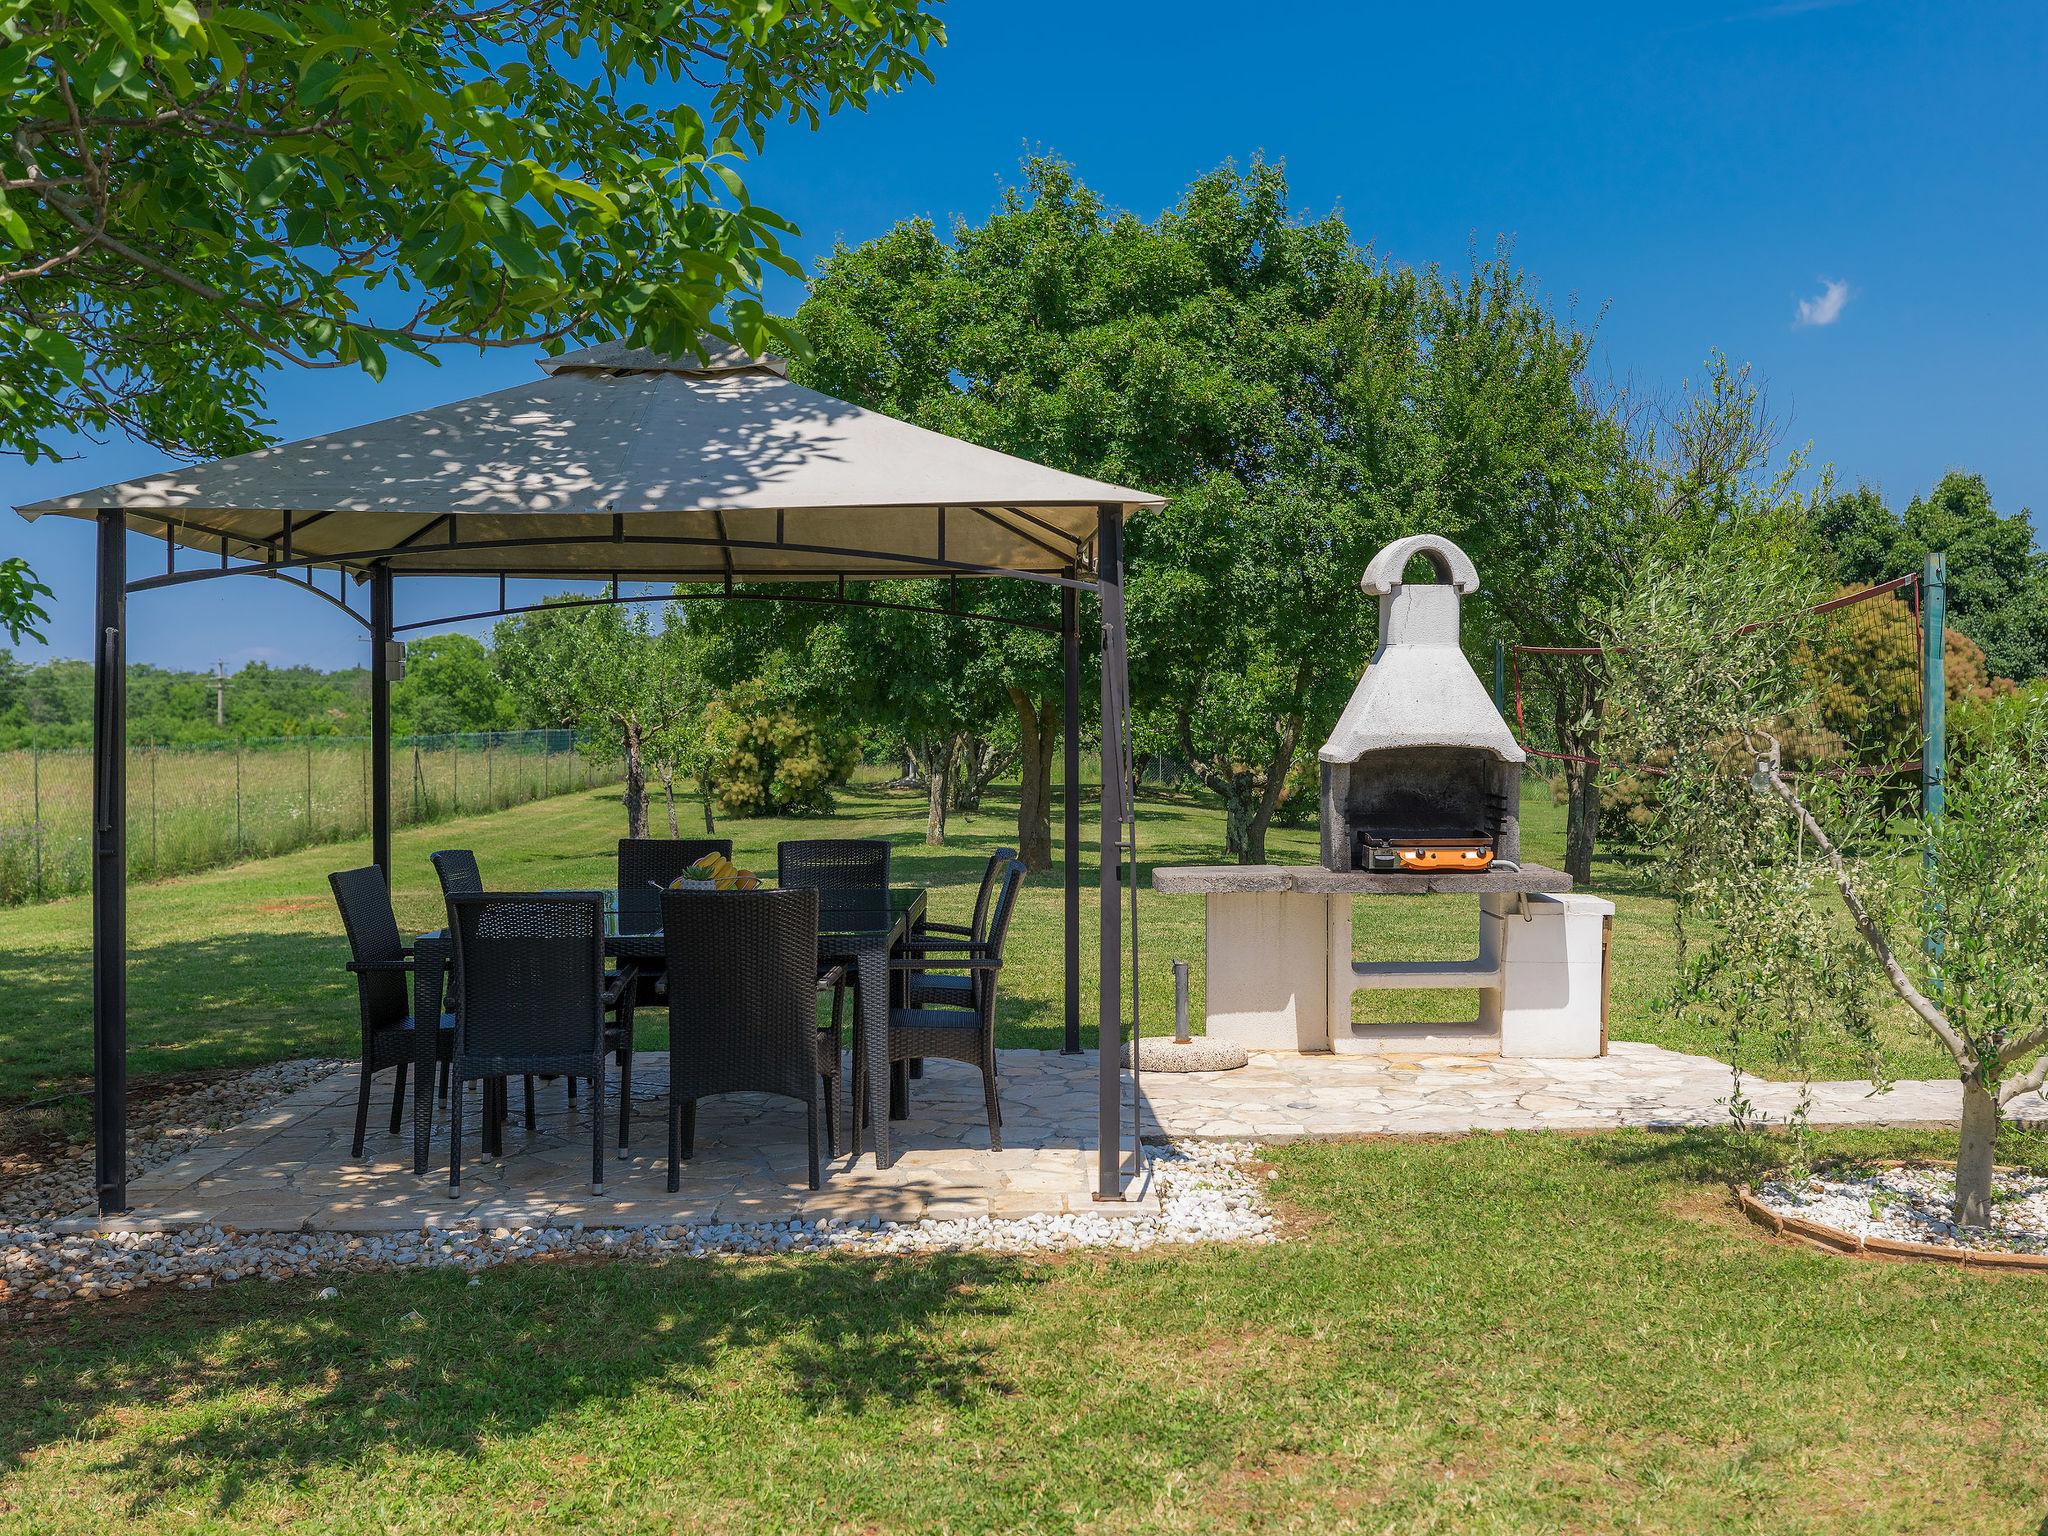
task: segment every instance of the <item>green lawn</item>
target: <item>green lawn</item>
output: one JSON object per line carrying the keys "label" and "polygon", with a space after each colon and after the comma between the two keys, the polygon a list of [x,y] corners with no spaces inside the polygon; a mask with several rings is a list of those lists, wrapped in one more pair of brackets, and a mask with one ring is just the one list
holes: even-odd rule
{"label": "green lawn", "polygon": [[[1726,1187],[1740,1157],[1730,1136],[1627,1134],[1298,1145],[1274,1153],[1300,1236],[1275,1246],[1026,1260],[970,1255],[909,1260],[838,1257],[510,1266],[467,1286],[460,1274],[343,1277],[338,1301],[311,1299],[322,1279],[163,1296],[1,1342],[0,1532],[478,1530],[981,1532],[1367,1531],[2032,1532],[2048,1500],[2047,1287],[2038,1278],[1845,1260],[1767,1237],[1734,1214]],[[1906,1134],[1823,1137],[1823,1146],[1897,1155],[1953,1146]]]}
{"label": "green lawn", "polygon": [[[368,860],[367,844],[344,842],[130,890],[130,1069],[139,1077],[312,1054],[349,1055],[356,1048],[354,986],[341,967],[346,952],[324,874]],[[90,1073],[89,902],[72,899],[0,911],[0,1103],[75,1085]],[[490,883],[503,888],[613,883],[613,847],[624,826],[616,788],[557,797],[499,813],[396,834],[398,915],[408,930],[439,924],[440,901],[426,853],[442,846],[473,846]],[[728,822],[740,862],[771,866],[778,838],[809,835],[888,836],[895,842],[899,879],[930,884],[939,914],[965,918],[987,850],[1014,839],[1014,798],[999,788],[980,815],[954,817],[946,848],[923,846],[923,797],[863,784],[846,793],[831,820]],[[1672,981],[1674,948],[1668,904],[1646,890],[1640,871],[1611,857],[1602,860],[1594,885],[1617,901],[1611,1034],[1716,1055],[1726,1048],[1717,1034],[1689,1032],[1657,1007]],[[1056,1047],[1060,1032],[1060,901],[1056,874],[1029,884],[1018,909],[999,1017],[1005,1045]],[[1359,958],[1454,957],[1473,952],[1476,924],[1470,903],[1446,898],[1375,898],[1358,904]],[[1172,1027],[1171,960],[1185,957],[1194,967],[1194,1017],[1201,1018],[1202,901],[1142,893],[1140,907],[1142,1017],[1148,1032]],[[1141,804],[1140,841],[1145,864],[1218,860],[1221,816],[1207,796],[1147,796]],[[1533,783],[1525,802],[1525,850],[1532,860],[1562,862],[1562,811]],[[1095,887],[1094,832],[1084,823],[1083,1019],[1092,1045]],[[1441,994],[1368,994],[1360,1002],[1384,1018],[1445,1016],[1470,1001]],[[1901,1027],[1888,1063],[1899,1076],[1942,1072],[1942,1058]],[[1267,853],[1275,862],[1315,862],[1314,830],[1275,830]],[[1860,1076],[1861,1064],[1843,1049],[1819,1060],[1828,1073]],[[658,1017],[645,1038],[660,1045]]]}

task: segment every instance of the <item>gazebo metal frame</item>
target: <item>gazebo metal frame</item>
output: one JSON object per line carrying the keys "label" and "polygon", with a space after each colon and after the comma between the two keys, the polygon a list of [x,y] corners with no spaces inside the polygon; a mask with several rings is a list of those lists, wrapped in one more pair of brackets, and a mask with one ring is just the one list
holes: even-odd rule
{"label": "gazebo metal frame", "polygon": [[[1080,594],[1096,594],[1102,637],[1100,680],[1101,772],[1097,1200],[1121,1200],[1125,1186],[1122,1068],[1126,923],[1120,886],[1129,888],[1130,1020],[1135,1034],[1137,993],[1135,841],[1123,583],[1123,527],[1126,511],[1158,500],[981,450],[973,451],[1064,484],[1120,495],[1124,500],[1039,499],[1026,504],[942,502],[847,510],[894,517],[932,512],[929,551],[787,539],[784,509],[773,508],[773,539],[732,536],[723,510],[710,509],[712,533],[684,533],[662,524],[701,526],[706,507],[614,513],[596,528],[588,509],[568,513],[575,530],[556,536],[468,537],[466,510],[436,517],[392,543],[340,550],[308,548],[305,534],[332,516],[380,510],[358,506],[279,511],[272,531],[217,526],[189,513],[190,500],[152,490],[166,481],[139,481],[21,509],[93,518],[97,531],[94,687],[92,869],[95,1180],[101,1213],[127,1209],[126,606],[130,594],[244,576],[288,582],[343,610],[367,629],[371,643],[371,836],[374,862],[391,875],[390,691],[398,633],[533,610],[544,605],[511,603],[509,579],[607,580],[610,590],[577,605],[672,600],[673,594],[628,594],[621,582],[711,584],[681,600],[773,601],[895,608],[1058,633],[1063,657],[1064,1053],[1080,1053]],[[394,588],[402,576],[497,579],[497,605],[397,623]],[[1053,625],[956,607],[958,582],[978,578],[1032,581],[1060,591],[1060,622]],[[1017,568],[948,554],[948,535],[957,528],[1001,531],[1040,568]],[[948,577],[948,604],[943,608],[871,598],[859,584],[891,578]],[[130,580],[127,539],[131,532],[163,539],[163,573]],[[585,363],[601,377],[623,378],[664,367],[615,348]],[[667,371],[698,379],[722,373],[781,373],[773,364],[741,359],[708,368],[666,364]],[[1129,1132],[1132,1173],[1142,1157],[1136,1069],[1133,1065]],[[218,551],[203,568],[179,568],[179,546]],[[791,592],[791,582],[833,583],[830,593]],[[857,415],[900,432],[920,431],[872,412]],[[782,394],[843,406],[784,382]],[[351,603],[350,582],[367,589],[367,612]],[[336,591],[327,591],[314,579],[318,570],[336,571]],[[772,570],[737,568],[740,557],[775,563]],[[1076,528],[1092,509],[1093,529]]]}

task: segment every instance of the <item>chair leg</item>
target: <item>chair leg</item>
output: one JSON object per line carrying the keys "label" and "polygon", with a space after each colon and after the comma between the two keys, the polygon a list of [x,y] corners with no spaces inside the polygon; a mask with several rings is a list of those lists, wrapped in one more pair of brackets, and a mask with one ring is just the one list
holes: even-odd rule
{"label": "chair leg", "polygon": [[808,1173],[809,1188],[815,1191],[821,1188],[821,1170],[819,1136],[820,1107],[818,1096],[813,1094],[807,1102]]}
{"label": "chair leg", "polygon": [[619,1075],[619,1101],[617,1147],[618,1156],[624,1159],[628,1154],[629,1130],[632,1107],[632,1051],[629,1044],[621,1047],[617,1053],[617,1063]]}
{"label": "chair leg", "polygon": [[989,1128],[991,1151],[1002,1152],[1001,1125],[1001,1116],[995,1075],[991,1065],[985,1062],[983,1068],[985,1099]]}
{"label": "chair leg", "polygon": [[360,1080],[352,1152],[353,1158],[360,1159],[364,1154],[373,1071],[371,1065],[372,1059],[366,1046]]}
{"label": "chair leg", "polygon": [[450,1179],[448,1193],[450,1199],[458,1198],[460,1186],[461,1155],[464,1103],[464,1086],[459,1079],[451,1083],[449,1110],[450,1116]]}
{"label": "chair leg", "polygon": [[537,1128],[536,1095],[536,1083],[533,1074],[525,1074],[523,1082],[524,1096],[525,1126],[529,1135],[533,1134]]}
{"label": "chair leg", "polygon": [[439,1062],[438,1073],[437,1095],[441,1103],[446,1104],[449,1098],[450,1088],[450,1062],[443,1060]]}
{"label": "chair leg", "polygon": [[397,1135],[401,1131],[406,1087],[408,1076],[409,1064],[401,1060],[396,1069],[396,1080],[392,1103],[389,1131],[391,1135]]}
{"label": "chair leg", "polygon": [[671,1193],[678,1193],[680,1180],[681,1141],[680,1124],[682,1106],[671,1092],[666,1111],[668,1142],[667,1190]]}
{"label": "chair leg", "polygon": [[605,1139],[605,1117],[603,1113],[605,1083],[602,1054],[600,1052],[598,1069],[592,1080],[592,1166],[591,1195],[601,1197],[604,1193]]}
{"label": "chair leg", "polygon": [[839,1080],[837,1074],[821,1074],[821,1087],[824,1097],[824,1113],[827,1145],[829,1156],[836,1158],[842,1154],[840,1129],[839,1096]]}
{"label": "chair leg", "polygon": [[573,1104],[577,1098],[577,1079],[571,1074],[567,1079],[566,1088],[566,1095],[569,1102]]}

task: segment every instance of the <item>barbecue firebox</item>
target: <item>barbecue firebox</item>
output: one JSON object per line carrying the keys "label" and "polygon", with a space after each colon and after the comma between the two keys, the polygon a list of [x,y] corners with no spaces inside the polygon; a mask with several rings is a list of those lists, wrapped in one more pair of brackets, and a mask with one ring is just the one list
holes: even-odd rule
{"label": "barbecue firebox", "polygon": [[[1392,542],[1373,559],[1361,581],[1362,590],[1380,603],[1377,651],[1329,738],[1321,748],[1321,859],[1331,871],[1457,873],[1519,864],[1518,787],[1525,755],[1460,649],[1460,599],[1479,589],[1477,568],[1454,543],[1433,535],[1418,535]],[[1403,572],[1418,555],[1434,567],[1435,583],[1407,583]]]}

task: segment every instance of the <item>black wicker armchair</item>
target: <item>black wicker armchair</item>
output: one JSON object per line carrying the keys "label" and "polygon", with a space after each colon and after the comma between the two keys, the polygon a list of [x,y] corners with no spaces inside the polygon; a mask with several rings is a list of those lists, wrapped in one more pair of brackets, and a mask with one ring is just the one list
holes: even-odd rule
{"label": "black wicker armchair", "polygon": [[[996,994],[1008,929],[1023,875],[1022,863],[1013,859],[1002,871],[984,940],[960,947],[948,940],[942,950],[914,937],[905,946],[912,952],[892,961],[892,969],[908,975],[910,995],[916,999],[934,973],[958,972],[970,983],[965,1003],[891,1008],[887,1054],[891,1064],[933,1058],[959,1061],[977,1067],[982,1075],[991,1149],[1001,1151],[1001,1124],[994,1031]],[[864,1104],[864,1084],[856,1073],[855,1105]]]}
{"label": "black wicker armchair", "polygon": [[697,1100],[734,1092],[761,1092],[799,1099],[807,1109],[810,1188],[821,1187],[820,1118],[832,1153],[838,1154],[843,978],[835,969],[824,978],[833,991],[831,1024],[821,1029],[817,1018],[819,895],[815,890],[762,890],[725,892],[669,891],[662,898],[668,974],[670,1030],[669,1191],[680,1188],[680,1162],[693,1154]]}
{"label": "black wicker armchair", "polygon": [[[361,1158],[364,1154],[372,1079],[378,1071],[397,1068],[389,1131],[395,1135],[401,1130],[408,1070],[415,1058],[412,1007],[413,956],[401,939],[383,870],[372,866],[329,874],[351,950],[348,969],[357,978],[361,1024],[361,1072],[351,1156]],[[455,1015],[445,1012],[437,1022],[436,1057],[444,1066],[452,1059]]]}
{"label": "black wicker armchair", "polygon": [[661,928],[660,892],[699,860],[715,853],[731,858],[732,840],[725,838],[668,839],[646,838],[623,838],[618,841],[617,864],[618,918],[621,933],[653,933]]}
{"label": "black wicker armchair", "polygon": [[784,890],[815,890],[819,895],[818,918],[820,927],[829,932],[840,926],[872,926],[874,913],[887,910],[890,886],[890,844],[881,840],[812,839],[784,841],[778,844],[777,885]]}
{"label": "black wicker armchair", "polygon": [[[1018,858],[1015,849],[999,846],[990,856],[983,871],[970,923],[964,926],[927,920],[919,930],[917,947],[921,952],[964,951],[986,941],[992,895],[1005,868]],[[908,1001],[913,1005],[926,1003],[960,1007],[972,1007],[973,979],[972,973],[925,971],[910,978]]]}
{"label": "black wicker armchair", "polygon": [[[597,892],[461,895],[450,898],[457,1002],[450,1111],[450,1197],[459,1195],[465,1090],[467,1081],[503,1079],[513,1074],[559,1075],[591,1081],[592,1194],[603,1194],[606,1055],[616,1047],[616,1034],[607,1028],[606,1011],[623,1006],[629,1017],[635,974],[629,967],[609,978],[605,972],[603,900]],[[621,1106],[621,1141],[631,1093],[624,1091]]]}

